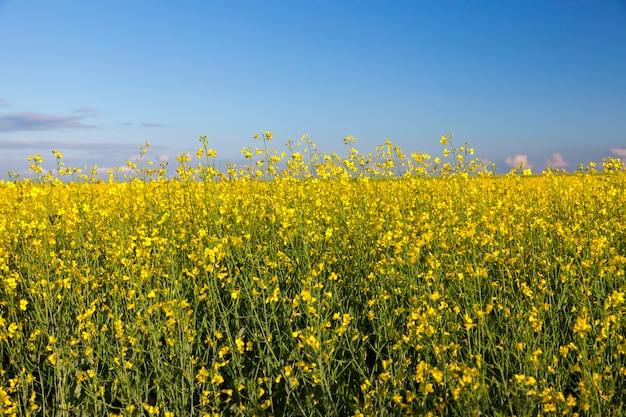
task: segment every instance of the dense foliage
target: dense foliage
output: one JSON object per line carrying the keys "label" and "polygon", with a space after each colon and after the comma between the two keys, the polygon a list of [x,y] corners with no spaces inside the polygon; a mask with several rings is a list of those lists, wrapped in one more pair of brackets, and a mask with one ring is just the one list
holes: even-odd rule
{"label": "dense foliage", "polygon": [[347,157],[320,153],[305,137],[302,146],[290,143],[286,154],[267,149],[272,134],[265,132],[263,148],[244,148],[249,165],[220,172],[212,162],[215,155],[203,138],[196,167],[189,155],[181,155],[174,178],[163,167],[130,164],[105,183],[77,169],[65,168],[57,151],[58,171],[44,175],[39,154],[30,158],[37,178],[0,182],[0,415],[336,415],[623,415],[626,366],[625,314],[626,218],[625,172],[619,161],[605,160],[603,172],[596,173],[593,165],[569,175],[549,170],[537,177],[523,171],[495,177],[479,160],[467,161],[473,150],[453,147],[444,135],[444,160],[421,153],[406,157],[388,142],[374,154],[362,155],[351,146]]}

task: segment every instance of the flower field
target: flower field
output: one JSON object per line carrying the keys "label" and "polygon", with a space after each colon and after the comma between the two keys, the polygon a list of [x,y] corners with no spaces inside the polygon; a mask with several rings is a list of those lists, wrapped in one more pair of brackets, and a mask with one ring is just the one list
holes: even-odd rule
{"label": "flower field", "polygon": [[408,415],[574,416],[624,415],[626,397],[626,173],[619,160],[606,160],[597,172],[593,163],[571,174],[548,170],[534,177],[525,170],[494,176],[467,145],[456,148],[445,135],[443,156],[404,153],[388,141],[371,154],[360,154],[349,136],[347,157],[320,152],[306,137],[297,143],[289,142],[284,153],[271,148],[271,132],[264,132],[258,146],[243,149],[246,166],[229,165],[222,171],[215,167],[215,155],[203,137],[197,155],[181,154],[175,173],[151,164],[143,147],[141,161],[111,172],[110,181],[102,181],[88,170],[64,167],[61,154],[55,151],[57,170],[45,172],[40,155],[30,157],[34,177],[0,182],[0,415],[92,416],[271,415],[329,416]]}

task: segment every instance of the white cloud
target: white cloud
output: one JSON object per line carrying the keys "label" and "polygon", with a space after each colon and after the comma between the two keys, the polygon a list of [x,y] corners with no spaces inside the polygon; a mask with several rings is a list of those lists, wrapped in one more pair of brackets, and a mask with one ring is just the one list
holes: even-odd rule
{"label": "white cloud", "polygon": [[108,175],[110,171],[114,173],[116,172],[123,173],[128,173],[132,171],[130,167],[126,166],[121,166],[119,167],[100,167],[96,168],[97,174],[102,176],[103,175]]}
{"label": "white cloud", "polygon": [[[153,159],[151,155],[142,155],[144,156],[137,154],[135,154],[130,156],[127,160],[134,163],[138,163],[143,159],[144,163]],[[158,156],[157,155],[156,161],[160,163],[165,162],[169,162],[170,159],[168,155],[162,154]]]}
{"label": "white cloud", "polygon": [[546,160],[545,165],[554,168],[564,168],[569,166],[570,164],[566,161],[564,159],[560,152],[559,154],[557,151],[557,153],[553,153],[552,157]]}
{"label": "white cloud", "polygon": [[524,168],[532,169],[532,165],[528,162],[528,156],[525,154],[519,154],[512,157],[508,157],[504,160],[505,164],[511,167],[517,167],[521,165]]}
{"label": "white cloud", "polygon": [[620,157],[626,157],[626,148],[611,148],[610,151],[613,154]]}

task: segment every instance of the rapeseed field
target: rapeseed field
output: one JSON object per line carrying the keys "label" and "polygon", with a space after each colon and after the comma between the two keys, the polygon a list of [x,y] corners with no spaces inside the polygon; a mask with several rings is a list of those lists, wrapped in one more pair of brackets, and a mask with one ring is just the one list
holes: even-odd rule
{"label": "rapeseed field", "polygon": [[444,135],[442,157],[404,153],[388,141],[368,155],[355,150],[353,137],[346,138],[347,156],[322,153],[306,137],[279,153],[273,147],[271,132],[262,132],[256,145],[241,150],[247,164],[218,169],[205,137],[195,155],[181,154],[175,172],[150,163],[144,146],[141,160],[110,172],[110,179],[103,181],[91,170],[64,167],[62,154],[54,150],[57,170],[45,171],[41,155],[30,156],[32,177],[0,182],[0,416],[210,416],[233,415],[365,416],[404,415],[575,416],[624,415],[626,368],[626,174],[620,161],[607,159],[602,166],[589,165],[569,174],[550,169],[537,176],[522,168],[506,175],[494,175],[467,144],[457,147]]}

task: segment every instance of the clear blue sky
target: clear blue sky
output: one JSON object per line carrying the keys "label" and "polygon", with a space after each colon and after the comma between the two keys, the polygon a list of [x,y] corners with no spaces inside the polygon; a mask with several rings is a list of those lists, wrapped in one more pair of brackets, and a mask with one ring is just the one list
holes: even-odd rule
{"label": "clear blue sky", "polygon": [[538,172],[548,163],[573,169],[581,162],[598,161],[607,156],[626,156],[626,0],[533,0],[315,1],[140,1],[0,0],[0,175],[10,170],[21,171],[28,168],[27,155],[39,152],[46,158],[45,166],[53,167],[52,148],[64,152],[70,165],[122,166],[147,139],[152,145],[148,155],[175,163],[175,157],[185,150],[195,152],[200,135],[207,135],[219,159],[238,159],[241,148],[253,143],[252,137],[261,130],[273,130],[277,147],[306,133],[323,151],[342,152],[344,136],[353,135],[358,139],[357,148],[366,154],[388,138],[408,152],[440,152],[439,136],[452,131],[457,142],[469,141],[480,155],[508,171],[507,163],[526,159]]}

